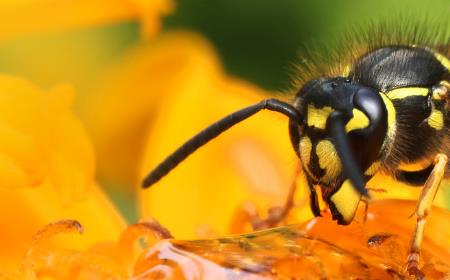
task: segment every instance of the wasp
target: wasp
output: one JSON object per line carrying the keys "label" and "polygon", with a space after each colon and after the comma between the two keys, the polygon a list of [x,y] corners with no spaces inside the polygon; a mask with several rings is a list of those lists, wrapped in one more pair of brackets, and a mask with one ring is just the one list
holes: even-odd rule
{"label": "wasp", "polygon": [[420,276],[419,263],[420,250],[426,218],[430,211],[432,202],[442,180],[450,176],[450,165],[448,159],[450,153],[450,39],[446,30],[439,26],[431,31],[426,28],[414,26],[392,28],[393,24],[376,25],[354,39],[344,41],[343,54],[332,53],[327,59],[306,59],[300,74],[301,78],[294,99],[290,102],[274,99],[267,99],[233,113],[218,121],[194,136],[156,167],[143,181],[144,189],[154,184],[200,147],[230,128],[262,110],[275,111],[289,118],[288,128],[292,146],[299,159],[301,167],[306,175],[312,213],[320,217],[319,192],[328,205],[334,219],[340,224],[349,224],[353,219],[359,203],[370,196],[367,183],[376,173],[383,172],[409,185],[422,187],[416,210],[416,224],[407,261],[407,270],[411,275]]}

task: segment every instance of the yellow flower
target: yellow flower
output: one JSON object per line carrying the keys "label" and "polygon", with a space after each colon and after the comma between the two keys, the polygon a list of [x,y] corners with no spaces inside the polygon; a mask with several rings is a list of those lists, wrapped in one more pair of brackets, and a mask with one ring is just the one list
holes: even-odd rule
{"label": "yellow flower", "polygon": [[94,157],[91,145],[81,123],[69,109],[73,94],[72,90],[66,86],[55,87],[47,92],[24,80],[2,75],[0,79],[0,201],[2,212],[0,219],[1,230],[0,271],[18,267],[22,255],[33,234],[44,225],[52,221],[69,218],[76,218],[86,226],[96,229],[87,233],[85,239],[75,242],[79,247],[103,240],[115,239],[125,226],[124,221],[95,182],[94,177]]}
{"label": "yellow flower", "polygon": [[[414,209],[414,202],[387,200],[370,204],[367,223],[363,223],[363,214],[349,227],[338,226],[327,217],[309,220],[305,223],[242,236],[222,237],[229,234],[249,231],[249,224],[240,210],[244,202],[250,201],[256,205],[258,212],[264,214],[269,207],[283,204],[293,179],[300,186],[304,185],[303,177],[293,178],[297,160],[288,139],[287,120],[268,112],[262,113],[235,127],[191,157],[151,189],[144,191],[137,187],[145,174],[174,149],[201,129],[227,114],[274,94],[225,74],[212,47],[198,35],[182,32],[168,33],[154,39],[159,25],[158,16],[170,8],[169,2],[156,0],[102,1],[49,1],[0,2],[0,8],[4,5],[6,28],[2,38],[139,17],[144,21],[142,31],[145,36],[154,38],[133,49],[94,85],[89,85],[94,89],[83,97],[87,100],[81,114],[94,143],[93,149],[81,122],[70,110],[73,94],[70,86],[58,86],[45,91],[25,80],[8,76],[0,76],[0,207],[0,279],[167,279],[182,279],[191,276],[213,279],[229,276],[276,278],[292,278],[304,272],[305,277],[383,278],[392,273],[403,277],[402,263],[405,259],[414,219],[407,219]],[[449,276],[449,233],[440,229],[448,227],[450,215],[446,210],[434,209],[428,224],[423,250],[424,271],[430,279]],[[138,196],[140,223],[127,225],[96,181],[94,157],[98,157],[100,177],[130,186]],[[304,221],[311,217],[303,190],[299,189],[295,199],[297,203],[285,223]],[[171,236],[164,227],[169,228],[177,238],[223,236],[216,239],[186,241],[168,240]],[[392,184],[380,177],[373,187]],[[152,220],[147,217],[155,217],[163,226]],[[51,17],[57,11],[60,18]]]}
{"label": "yellow flower", "polygon": [[173,3],[168,0],[78,0],[69,1],[49,0],[0,0],[0,20],[2,24],[0,28],[0,40],[10,39],[18,36],[45,32],[66,30],[70,28],[97,25],[114,22],[127,21],[140,18],[142,23],[142,35],[148,39],[156,35],[160,26],[160,17],[173,9]]}
{"label": "yellow flower", "polygon": [[[70,241],[73,248],[85,248],[101,241],[116,239],[126,226],[124,220],[94,180],[95,167],[93,149],[81,122],[69,109],[73,98],[73,92],[70,86],[60,86],[45,91],[22,79],[1,75],[0,80],[0,146],[0,200],[2,212],[0,219],[1,230],[0,271],[7,271],[19,267],[21,257],[34,233],[45,224],[62,219],[75,218],[86,226],[94,229],[86,233],[84,239]],[[115,21],[127,21],[139,18],[142,23],[142,35],[147,38],[155,36],[160,26],[160,16],[172,10],[172,2],[167,0],[83,1],[7,1],[0,1],[1,41],[34,34],[38,34],[109,23]],[[34,63],[35,72],[46,78],[49,71]],[[83,64],[72,63],[63,69],[78,69],[81,73]],[[17,64],[30,65],[29,61],[36,61],[28,56],[26,64],[19,59]],[[74,62],[81,58],[73,58],[66,61]],[[56,244],[62,245],[64,242],[57,240]],[[90,60],[91,56],[82,59]],[[40,59],[38,53],[35,58]]]}

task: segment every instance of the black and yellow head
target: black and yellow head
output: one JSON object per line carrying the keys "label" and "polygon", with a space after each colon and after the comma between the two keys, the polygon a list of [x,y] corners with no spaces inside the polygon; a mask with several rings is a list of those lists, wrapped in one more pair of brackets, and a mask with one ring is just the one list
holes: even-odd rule
{"label": "black and yellow head", "polygon": [[321,187],[322,194],[332,210],[333,216],[339,223],[344,224],[350,222],[362,195],[368,195],[365,186],[368,176],[363,171],[370,170],[371,166],[379,161],[382,148],[388,133],[388,113],[383,100],[378,90],[353,81],[347,77],[337,77],[333,78],[319,78],[306,83],[297,94],[293,105],[303,117],[303,124],[297,125],[291,120],[290,127],[290,133],[293,146],[297,150],[308,179],[309,188],[311,192],[311,208],[315,215],[321,215],[315,191],[315,185]]}
{"label": "black and yellow head", "polygon": [[345,133],[350,144],[350,152],[360,170],[365,170],[379,158],[381,148],[387,133],[387,113],[384,103],[377,90],[354,82],[348,78],[338,77],[334,78],[319,78],[308,83],[300,90],[295,99],[294,106],[304,118],[304,124],[298,127],[299,143],[299,154],[304,168],[311,178],[313,183],[334,189],[341,185],[348,176],[344,172],[352,172],[342,165],[341,157],[346,157],[344,147],[336,147],[337,142],[335,133],[336,125],[336,118],[343,122]]}

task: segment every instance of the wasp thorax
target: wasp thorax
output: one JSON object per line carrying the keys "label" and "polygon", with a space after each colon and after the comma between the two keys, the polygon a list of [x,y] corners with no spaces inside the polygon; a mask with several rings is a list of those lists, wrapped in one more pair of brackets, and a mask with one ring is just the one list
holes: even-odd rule
{"label": "wasp thorax", "polygon": [[380,152],[387,132],[387,114],[385,106],[379,92],[374,89],[366,87],[343,77],[335,78],[320,78],[307,83],[299,92],[296,97],[295,106],[305,118],[304,125],[301,129],[301,136],[299,146],[299,154],[304,168],[314,182],[325,186],[341,184],[345,177],[342,166],[341,157],[335,146],[336,140],[331,131],[333,123],[329,120],[338,115],[342,118],[345,124],[345,133],[350,143],[351,152],[360,168],[364,171],[379,158]]}

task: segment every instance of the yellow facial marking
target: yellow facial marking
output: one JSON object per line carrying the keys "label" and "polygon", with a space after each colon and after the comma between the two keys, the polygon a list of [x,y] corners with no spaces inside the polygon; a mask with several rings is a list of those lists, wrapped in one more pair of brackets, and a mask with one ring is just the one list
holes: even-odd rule
{"label": "yellow facial marking", "polygon": [[308,165],[310,161],[310,157],[312,148],[312,144],[310,138],[306,136],[301,138],[299,146],[299,150],[301,160],[304,165],[304,166]]}
{"label": "yellow facial marking", "polygon": [[318,179],[311,171],[309,167],[310,160],[312,149],[312,143],[309,137],[306,136],[301,138],[299,145],[299,149],[300,159],[302,163],[304,170],[308,173],[310,177],[316,180],[318,180]]}
{"label": "yellow facial marking", "polygon": [[358,129],[362,129],[368,127],[369,125],[369,120],[367,116],[361,111],[357,109],[354,109],[352,110],[353,116],[346,125],[345,127],[347,132]]}
{"label": "yellow facial marking", "polygon": [[309,127],[313,127],[313,126],[320,129],[325,129],[327,120],[329,115],[335,110],[330,107],[324,107],[319,109],[315,107],[312,105],[308,105],[307,116],[307,123]]}
{"label": "yellow facial marking", "polygon": [[403,99],[412,96],[427,96],[429,92],[429,88],[417,87],[403,87],[405,88],[400,88],[389,91],[385,93],[391,100],[398,99]]}
{"label": "yellow facial marking", "polygon": [[450,60],[448,58],[441,54],[435,52],[433,53],[435,57],[446,69],[450,71]]}
{"label": "yellow facial marking", "polygon": [[364,173],[365,175],[369,176],[373,175],[380,169],[381,163],[380,161],[376,161],[374,162],[369,166]]}
{"label": "yellow facial marking", "polygon": [[299,145],[299,151],[300,157],[303,167],[308,174],[315,179],[317,179],[310,170],[308,165],[309,165],[312,148],[312,143],[309,137],[306,136],[301,138]]}
{"label": "yellow facial marking", "polygon": [[319,162],[319,167],[325,170],[325,174],[321,179],[325,181],[329,181],[337,177],[341,171],[341,163],[337,153],[331,141],[327,140],[322,140],[317,144],[316,148],[316,152]]}
{"label": "yellow facial marking", "polygon": [[389,139],[393,141],[394,138],[396,133],[396,111],[394,106],[392,102],[385,94],[381,93],[380,94],[387,110],[388,128],[388,133],[387,131],[388,139]]}
{"label": "yellow facial marking", "polygon": [[345,223],[349,223],[352,221],[357,209],[361,196],[353,187],[349,180],[345,180],[341,187],[339,188],[337,192],[333,194],[330,198],[337,210],[342,216]]}
{"label": "yellow facial marking", "polygon": [[444,126],[444,119],[442,111],[436,109],[432,109],[432,111],[430,115],[427,120],[428,125],[433,128],[437,130],[442,130]]}

